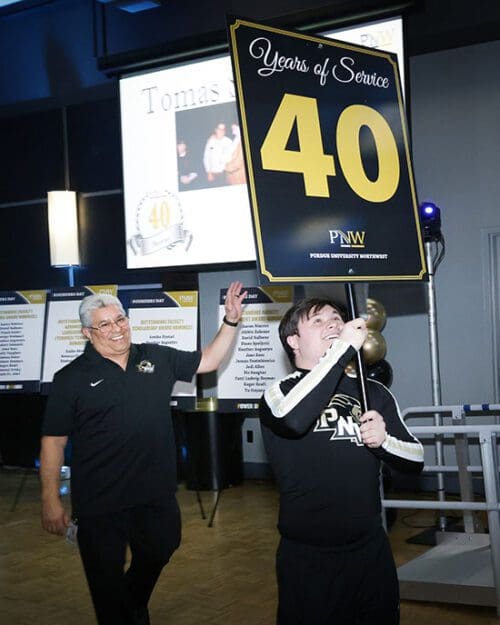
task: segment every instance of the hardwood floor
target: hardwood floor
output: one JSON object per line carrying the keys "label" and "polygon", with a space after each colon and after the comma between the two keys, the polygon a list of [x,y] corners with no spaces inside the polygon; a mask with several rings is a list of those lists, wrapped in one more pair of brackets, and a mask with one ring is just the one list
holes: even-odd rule
{"label": "hardwood floor", "polygon": [[[202,519],[195,492],[180,488],[179,497],[183,518],[183,544],[161,576],[151,602],[151,617],[153,625],[273,625],[276,606],[276,592],[274,574],[274,555],[278,539],[276,527],[277,495],[273,484],[268,482],[245,481],[244,485],[222,491],[213,527],[207,527],[208,519]],[[34,472],[0,470],[0,623],[7,625],[90,625],[94,623],[92,608],[77,550],[63,539],[51,536],[41,530],[39,520],[38,477]],[[492,608],[403,601],[401,609],[401,625],[497,625],[500,621]],[[419,527],[407,527],[408,521],[417,526],[432,526],[434,519],[432,511],[420,511],[404,521],[409,512],[401,511],[390,535],[397,564],[401,565],[424,551],[429,547],[407,543],[406,539],[422,531]],[[215,493],[204,491],[201,495],[207,518],[212,511]]]}

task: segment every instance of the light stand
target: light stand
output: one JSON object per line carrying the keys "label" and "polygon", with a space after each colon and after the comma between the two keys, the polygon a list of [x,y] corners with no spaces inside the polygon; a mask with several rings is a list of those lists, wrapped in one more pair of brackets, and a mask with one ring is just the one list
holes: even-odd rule
{"label": "light stand", "polygon": [[[420,205],[420,212],[423,230],[428,275],[427,290],[428,316],[429,335],[431,366],[432,396],[433,406],[442,406],[438,339],[437,316],[434,279],[435,272],[443,256],[438,256],[436,261],[435,248],[439,242],[444,242],[441,232],[440,210],[436,205],[429,203]],[[436,455],[436,464],[441,467],[444,463],[442,438],[438,435],[435,439]],[[444,475],[441,471],[437,476],[437,491],[439,501],[445,501]],[[446,516],[441,512],[439,516],[439,529],[444,532],[446,528]],[[434,426],[442,425],[441,415],[437,412],[434,416]]]}
{"label": "light stand", "polygon": [[[428,302],[428,314],[433,406],[442,407],[437,321],[434,278],[437,269],[445,254],[445,243],[441,231],[440,209],[434,204],[426,203],[420,206],[420,214],[425,247],[428,272],[427,298]],[[455,434],[455,449],[459,474],[459,484],[462,501],[474,501],[474,495],[471,477],[468,471],[469,457],[467,435]],[[465,534],[471,535],[481,530],[478,520],[472,511],[463,512],[463,522]],[[444,466],[443,447],[442,436],[435,435],[436,462],[437,466]],[[438,500],[445,502],[444,472],[437,472]],[[447,517],[440,511],[437,529],[442,532],[446,531]],[[438,427],[442,425],[442,411],[434,413],[434,425]],[[415,537],[407,541],[422,544],[433,544],[435,543],[419,540]],[[463,420],[455,420],[456,424],[465,424]]]}
{"label": "light stand", "polygon": [[[444,240],[441,230],[441,210],[435,205],[428,201],[420,205],[420,217],[422,222],[427,268],[429,278],[427,284],[427,297],[429,332],[429,342],[431,361],[432,406],[442,406],[441,389],[441,373],[439,367],[439,349],[437,319],[436,296],[434,277],[437,269],[444,256]],[[443,439],[439,434],[435,438],[436,460],[437,466],[444,466]],[[445,502],[444,472],[436,473],[438,500]],[[440,510],[438,521],[438,529],[442,532],[446,531],[447,516]],[[434,416],[434,426],[442,425],[441,413],[436,412]],[[437,252],[438,245],[442,245],[441,252]]]}
{"label": "light stand", "polygon": [[71,191],[48,191],[48,218],[51,266],[67,269],[69,286],[74,287],[74,268],[80,264],[80,260],[78,240],[78,225],[76,193]]}

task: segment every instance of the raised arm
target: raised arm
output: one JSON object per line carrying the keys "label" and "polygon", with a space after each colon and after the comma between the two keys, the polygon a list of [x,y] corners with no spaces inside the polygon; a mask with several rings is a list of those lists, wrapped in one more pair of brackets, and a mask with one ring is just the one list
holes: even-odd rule
{"label": "raised arm", "polygon": [[222,362],[232,345],[237,333],[237,326],[241,318],[242,312],[242,303],[247,294],[247,291],[242,292],[243,283],[236,281],[230,284],[227,291],[225,302],[225,320],[222,324],[213,340],[203,349],[200,364],[196,373],[207,373],[216,370]]}
{"label": "raised arm", "polygon": [[60,477],[60,472],[64,459],[64,450],[67,443],[68,436],[43,436],[41,442],[40,469],[41,491],[41,501],[42,507],[41,512],[43,529],[51,533],[60,535],[64,534],[66,528],[69,524],[70,518],[64,508],[59,495]]}
{"label": "raised arm", "polygon": [[347,365],[361,347],[366,337],[367,331],[365,322],[358,318],[346,323],[337,338],[332,340],[330,347],[310,371],[297,371],[280,383],[276,383],[265,392],[260,408],[260,418],[262,423],[276,434],[285,437],[296,437],[306,433],[311,425],[326,407],[334,393]]}
{"label": "raised arm", "polygon": [[260,408],[260,418],[263,424],[268,427],[276,434],[286,437],[296,437],[305,433],[326,407],[337,386],[346,366],[355,354],[355,349],[348,343],[340,339],[336,339],[321,360],[318,365],[304,375],[299,372],[293,374],[280,383],[276,383],[265,392]]}

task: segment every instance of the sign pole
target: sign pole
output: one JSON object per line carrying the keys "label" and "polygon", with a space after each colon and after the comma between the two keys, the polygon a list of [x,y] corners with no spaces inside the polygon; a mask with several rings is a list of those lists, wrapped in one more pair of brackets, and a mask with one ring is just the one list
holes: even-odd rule
{"label": "sign pole", "polygon": [[[366,382],[366,369],[361,348],[356,355],[356,361],[357,377],[361,398],[361,405],[363,413],[369,410],[369,406]],[[345,283],[345,289],[348,312],[350,320],[354,319],[358,317],[358,312],[353,283]]]}

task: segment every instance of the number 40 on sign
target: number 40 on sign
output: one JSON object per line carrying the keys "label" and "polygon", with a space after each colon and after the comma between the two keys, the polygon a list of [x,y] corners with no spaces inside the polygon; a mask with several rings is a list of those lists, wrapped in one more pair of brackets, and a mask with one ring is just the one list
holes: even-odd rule
{"label": "number 40 on sign", "polygon": [[[400,168],[397,144],[389,124],[381,114],[370,106],[359,104],[353,104],[345,108],[339,116],[336,128],[336,140],[338,163],[349,186],[356,195],[369,202],[378,203],[390,200],[396,192],[400,181]],[[328,176],[336,176],[336,168],[334,155],[324,153],[320,122],[317,102],[315,98],[285,93],[270,125],[261,147],[262,169],[302,174],[304,181],[305,195],[312,197],[330,197]],[[371,131],[376,147],[378,159],[378,176],[374,181],[367,177],[363,164],[359,139],[360,129],[365,126]],[[295,123],[300,149],[292,150],[286,148]]]}

